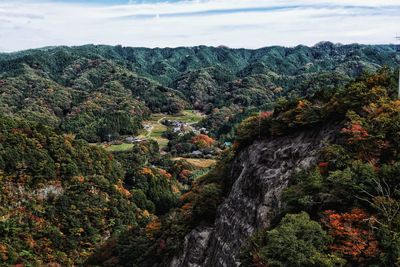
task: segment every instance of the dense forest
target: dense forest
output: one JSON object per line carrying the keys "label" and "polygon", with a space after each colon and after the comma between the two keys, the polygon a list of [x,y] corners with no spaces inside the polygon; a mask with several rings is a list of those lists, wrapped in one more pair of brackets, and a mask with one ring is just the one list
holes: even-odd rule
{"label": "dense forest", "polygon": [[180,197],[180,206],[165,216],[150,223],[143,232],[133,231],[101,247],[87,263],[91,266],[109,266],[110,261],[115,266],[165,266],[183,249],[184,237],[194,228],[213,224],[219,206],[232,188],[232,174],[230,170],[234,160],[244,148],[256,141],[266,141],[287,135],[295,131],[310,129],[328,124],[335,125],[335,141],[324,146],[319,153],[317,162],[311,169],[301,169],[293,174],[283,196],[283,205],[270,227],[257,231],[241,249],[240,260],[243,266],[397,266],[400,256],[399,230],[400,208],[398,191],[399,183],[399,125],[400,107],[396,92],[395,76],[386,68],[375,74],[363,76],[332,92],[327,93],[322,91],[315,96],[278,102],[272,112],[267,112],[247,118],[237,128],[235,144],[232,149],[225,152],[217,166],[207,174],[195,180],[192,189]]}
{"label": "dense forest", "polygon": [[53,47],[0,55],[0,110],[3,114],[16,115],[70,132],[90,142],[106,141],[109,135],[113,138],[126,134],[136,134],[141,126],[141,121],[151,113],[158,112],[177,113],[186,108],[197,109],[209,115],[203,124],[208,127],[217,138],[232,138],[232,125],[244,118],[249,108],[268,108],[279,97],[285,96],[296,97],[308,94],[312,94],[321,89],[330,90],[344,84],[364,71],[375,71],[385,65],[392,67],[398,62],[395,46],[385,45],[368,46],[364,45],[336,45],[327,41],[311,47],[299,46],[293,48],[271,47],[254,50],[205,47],[207,46],[156,49],[103,46]]}
{"label": "dense forest", "polygon": [[[293,48],[271,47],[254,50],[204,47],[154,49],[104,46],[52,47],[0,55],[0,266],[168,266],[184,249],[185,237],[194,229],[213,225],[220,206],[232,190],[235,180],[232,170],[236,160],[248,146],[256,142],[267,142],[296,132],[332,125],[335,137],[332,142],[327,142],[318,154],[318,161],[310,169],[299,169],[291,176],[283,194],[281,207],[269,227],[257,229],[240,249],[238,259],[243,266],[395,266],[400,264],[400,223],[399,184],[400,106],[396,91],[397,84],[394,66],[399,63],[395,46],[338,45],[326,42],[311,47],[299,46]],[[135,143],[125,151],[109,151],[99,144],[138,134],[152,114],[179,114],[185,109],[199,110],[205,116],[197,127],[203,127],[208,132],[177,134],[169,128],[164,134],[169,141],[162,151],[158,143],[150,139]],[[172,158],[194,150],[217,157],[217,164],[210,168],[200,168],[183,159]]]}

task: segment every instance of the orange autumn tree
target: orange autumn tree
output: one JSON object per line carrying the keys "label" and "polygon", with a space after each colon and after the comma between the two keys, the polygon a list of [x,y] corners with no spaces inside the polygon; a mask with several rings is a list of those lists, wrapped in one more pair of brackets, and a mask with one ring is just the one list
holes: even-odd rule
{"label": "orange autumn tree", "polygon": [[154,175],[152,170],[148,167],[143,167],[141,171],[140,169],[140,173],[143,175]]}
{"label": "orange autumn tree", "polygon": [[203,134],[200,134],[192,138],[192,143],[196,145],[201,148],[208,148],[212,146],[215,142],[215,140],[207,135]]}
{"label": "orange autumn tree", "polygon": [[114,185],[115,189],[125,197],[127,198],[131,197],[132,194],[124,187],[123,182],[122,180],[118,180],[117,182],[118,183]]}
{"label": "orange autumn tree", "polygon": [[163,169],[159,168],[158,170],[161,175],[169,180],[173,179],[172,178],[172,175],[170,173]]}
{"label": "orange autumn tree", "polygon": [[378,252],[378,243],[373,234],[369,226],[369,224],[375,221],[371,215],[367,214],[364,210],[356,208],[349,212],[343,213],[336,213],[330,209],[324,212],[325,216],[323,221],[328,229],[329,234],[335,239],[330,248],[333,251],[339,253],[357,262],[359,262],[366,258],[372,258],[377,256]]}
{"label": "orange autumn tree", "polygon": [[348,135],[348,143],[351,144],[360,141],[366,140],[366,139],[369,135],[367,130],[361,125],[358,123],[354,123],[345,128],[343,128],[341,132]]}
{"label": "orange autumn tree", "polygon": [[146,236],[150,239],[152,239],[154,238],[154,234],[158,232],[161,229],[162,225],[161,220],[159,218],[155,217],[154,219],[147,224],[145,228],[146,232]]}
{"label": "orange autumn tree", "polygon": [[184,181],[188,180],[189,177],[192,173],[192,171],[186,169],[182,170],[179,174],[179,179]]}

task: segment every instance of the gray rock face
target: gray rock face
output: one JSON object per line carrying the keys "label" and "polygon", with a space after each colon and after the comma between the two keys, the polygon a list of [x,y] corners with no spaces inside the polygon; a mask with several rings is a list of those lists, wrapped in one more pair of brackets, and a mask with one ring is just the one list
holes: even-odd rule
{"label": "gray rock face", "polygon": [[280,137],[265,141],[258,141],[241,152],[234,161],[231,171],[231,177],[234,181],[230,194],[219,207],[214,225],[210,228],[199,228],[192,231],[186,236],[183,253],[171,262],[171,267],[183,267],[240,266],[237,257],[240,249],[250,235],[260,228],[268,227],[273,219],[277,214],[282,205],[281,200],[282,191],[287,187],[291,174],[296,171],[308,168],[316,162],[319,150],[334,138],[335,126],[327,126],[317,129],[297,132],[288,136]]}
{"label": "gray rock face", "polygon": [[200,267],[205,257],[204,253],[205,253],[210,238],[210,234],[213,232],[214,228],[206,228],[202,227],[204,228],[200,228],[192,230],[190,234],[185,237],[183,254],[178,258],[174,258],[172,262],[171,261],[171,266],[181,266]]}

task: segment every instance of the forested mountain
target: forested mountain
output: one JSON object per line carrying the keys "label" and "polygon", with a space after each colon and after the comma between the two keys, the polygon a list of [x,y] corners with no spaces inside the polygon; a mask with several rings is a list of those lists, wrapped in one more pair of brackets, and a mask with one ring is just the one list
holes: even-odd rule
{"label": "forested mountain", "polygon": [[97,246],[111,237],[117,236],[133,228],[143,228],[158,215],[162,215],[177,204],[181,191],[185,190],[184,184],[189,182],[182,172],[188,176],[194,168],[190,164],[180,161],[173,162],[167,156],[161,156],[156,142],[150,141],[137,144],[128,151],[111,153],[96,145],[90,145],[84,140],[75,138],[73,134],[62,134],[55,132],[53,128],[19,118],[7,118],[1,115],[0,122],[0,266],[12,266],[16,264],[24,264],[28,266],[75,266],[84,262]]}
{"label": "forested mountain", "polygon": [[375,74],[363,76],[333,92],[277,103],[273,112],[267,112],[247,118],[239,125],[233,149],[227,151],[213,170],[195,181],[192,189],[180,197],[180,207],[173,210],[167,215],[148,224],[145,232],[135,229],[100,248],[86,263],[90,266],[142,266],[316,266],[395,266],[399,264],[400,246],[398,236],[400,228],[399,165],[400,102],[397,98],[395,75],[386,69]]}
{"label": "forested mountain", "polygon": [[[337,45],[325,41],[312,47],[298,46],[293,48],[271,47],[254,50],[207,47],[205,46],[156,49],[86,45],[78,47],[52,47],[7,54],[0,54],[0,110],[6,114],[17,114],[36,121],[52,125],[77,134],[81,138],[91,141],[104,140],[107,135],[135,134],[140,126],[140,121],[151,112],[166,112],[175,113],[189,107],[197,109],[212,115],[208,123],[215,134],[235,114],[242,112],[244,108],[266,106],[279,96],[310,94],[322,88],[331,89],[344,83],[364,71],[374,71],[384,65],[393,66],[400,60],[395,55],[395,46]],[[224,132],[231,131],[229,127]]]}
{"label": "forested mountain", "polygon": [[[340,45],[324,42],[311,47],[299,46],[293,48],[271,47],[253,50],[206,46],[156,49],[103,46],[53,47],[0,55],[0,266],[191,266],[355,266],[397,266],[400,258],[399,227],[399,118],[400,114],[395,67],[400,61],[394,45]],[[177,154],[193,152],[218,159],[215,167],[196,166]],[[167,141],[165,148],[160,151],[160,144],[149,138],[152,129],[161,128],[155,135]],[[114,150],[104,148],[127,139],[132,141],[126,149]],[[189,114],[186,123],[178,120],[183,114]],[[202,119],[195,130],[192,122]],[[155,123],[147,124],[151,118]]]}

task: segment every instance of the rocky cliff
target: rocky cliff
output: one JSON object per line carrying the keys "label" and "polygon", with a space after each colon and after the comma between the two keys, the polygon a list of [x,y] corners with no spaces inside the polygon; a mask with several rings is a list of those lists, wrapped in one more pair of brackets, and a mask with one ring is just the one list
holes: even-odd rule
{"label": "rocky cliff", "polygon": [[333,142],[336,126],[330,125],[323,127],[300,131],[287,136],[278,137],[269,140],[257,141],[239,153],[233,163],[231,170],[231,178],[234,182],[229,195],[219,207],[214,225],[210,227],[199,227],[191,231],[185,238],[184,249],[181,255],[173,259],[170,267],[230,266],[239,266],[237,257],[240,249],[249,236],[258,229],[268,227],[281,208],[281,198],[282,192],[288,184],[290,175],[297,170],[308,168],[317,161],[318,152],[327,142]]}

